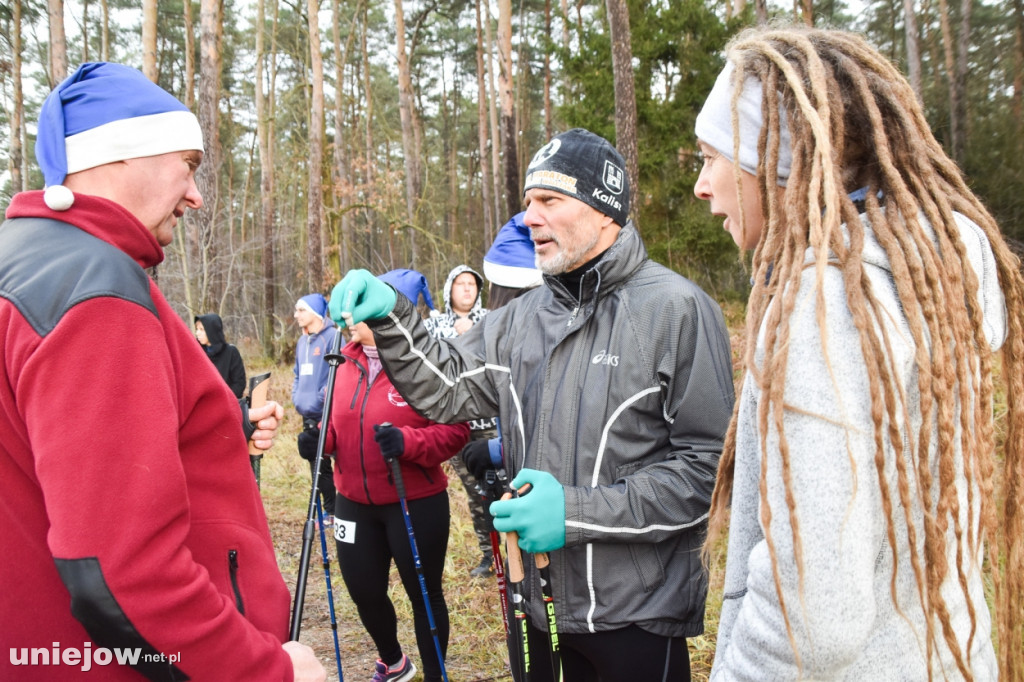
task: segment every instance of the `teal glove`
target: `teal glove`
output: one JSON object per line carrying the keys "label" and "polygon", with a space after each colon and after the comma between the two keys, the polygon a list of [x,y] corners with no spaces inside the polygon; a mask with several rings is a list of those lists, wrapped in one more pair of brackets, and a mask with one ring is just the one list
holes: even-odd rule
{"label": "teal glove", "polygon": [[329,304],[329,314],[341,329],[364,321],[384,318],[393,310],[397,299],[396,291],[390,286],[374,276],[368,270],[350,270],[332,291]]}
{"label": "teal glove", "polygon": [[496,501],[490,505],[489,510],[494,517],[494,528],[501,532],[517,531],[519,535],[519,547],[529,553],[549,552],[565,546],[565,496],[563,487],[550,473],[531,469],[522,469],[510,484],[518,490],[528,483],[532,488],[520,497],[507,500]]}

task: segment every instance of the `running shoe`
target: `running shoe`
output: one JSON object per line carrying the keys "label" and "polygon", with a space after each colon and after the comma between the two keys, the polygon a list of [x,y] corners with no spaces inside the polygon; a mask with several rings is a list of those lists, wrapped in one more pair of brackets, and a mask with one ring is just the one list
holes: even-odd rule
{"label": "running shoe", "polygon": [[407,656],[403,654],[401,665],[397,670],[391,671],[389,668],[382,660],[378,659],[375,664],[375,673],[371,682],[405,682],[412,679],[416,671],[416,667]]}

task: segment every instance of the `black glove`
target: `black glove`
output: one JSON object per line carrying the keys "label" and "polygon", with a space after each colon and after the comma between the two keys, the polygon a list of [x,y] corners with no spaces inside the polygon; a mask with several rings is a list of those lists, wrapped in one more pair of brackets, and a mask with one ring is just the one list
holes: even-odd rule
{"label": "black glove", "polygon": [[385,425],[374,425],[375,434],[374,437],[380,448],[382,456],[387,460],[395,458],[400,458],[404,452],[404,436],[400,429],[389,424]]}
{"label": "black glove", "polygon": [[301,431],[297,437],[298,454],[304,459],[311,462],[315,462],[318,445],[318,434],[311,431]]}
{"label": "black glove", "polygon": [[461,453],[462,460],[468,470],[477,480],[482,485],[486,484],[487,478],[487,472],[495,470],[489,451],[488,443],[488,439],[480,439],[469,442],[463,449]]}

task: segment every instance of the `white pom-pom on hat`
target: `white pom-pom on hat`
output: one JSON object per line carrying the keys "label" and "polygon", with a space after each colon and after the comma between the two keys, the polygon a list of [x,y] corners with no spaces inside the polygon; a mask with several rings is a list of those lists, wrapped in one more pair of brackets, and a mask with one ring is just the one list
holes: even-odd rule
{"label": "white pom-pom on hat", "polygon": [[51,210],[58,211],[66,211],[74,204],[74,193],[64,185],[53,185],[46,188],[44,192],[44,202]]}

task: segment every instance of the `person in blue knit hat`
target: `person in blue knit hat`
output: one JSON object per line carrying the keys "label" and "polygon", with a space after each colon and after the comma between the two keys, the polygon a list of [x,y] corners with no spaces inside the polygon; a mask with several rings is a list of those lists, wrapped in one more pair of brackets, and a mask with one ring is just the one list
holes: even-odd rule
{"label": "person in blue knit hat", "polygon": [[384,273],[378,276],[379,279],[391,285],[399,292],[403,294],[417,307],[421,296],[429,312],[433,314],[436,310],[431,297],[427,280],[423,274],[413,269],[399,268]]}
{"label": "person in blue knit hat", "polygon": [[[295,304],[294,317],[302,332],[302,337],[298,340],[295,353],[294,376],[292,391],[292,401],[303,422],[303,429],[297,436],[298,454],[313,467],[320,435],[320,425],[327,388],[329,366],[325,356],[333,349],[338,331],[337,327],[326,314],[327,302],[322,294],[313,293],[302,297]],[[318,475],[318,489],[322,497],[324,514],[328,526],[333,526],[333,515],[335,492],[331,459],[323,456]]]}
{"label": "person in blue knit hat", "polygon": [[[290,594],[278,567],[269,527],[249,462],[248,437],[260,449],[269,448],[283,409],[275,402],[246,412],[146,270],[160,263],[181,217],[204,203],[194,177],[204,154],[199,123],[190,110],[134,68],[112,63],[85,63],[50,93],[40,109],[36,154],[48,188],[16,194],[0,227],[0,451],[0,584],[18,586],[0,592],[0,638],[13,654],[0,663],[0,679],[37,680],[95,678],[127,682],[140,679],[325,680],[326,673],[310,647],[288,640]],[[62,667],[21,665],[14,654],[45,643],[65,645]],[[136,652],[134,663],[108,665],[111,650]]]}

